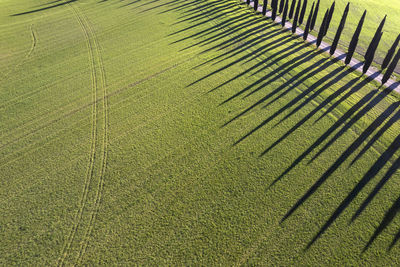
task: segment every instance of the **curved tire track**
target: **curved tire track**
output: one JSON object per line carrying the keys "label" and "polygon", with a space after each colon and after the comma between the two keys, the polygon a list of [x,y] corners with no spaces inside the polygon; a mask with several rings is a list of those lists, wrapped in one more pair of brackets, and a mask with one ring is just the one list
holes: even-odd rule
{"label": "curved tire track", "polygon": [[32,42],[31,47],[29,51],[26,55],[20,62],[15,65],[7,72],[0,78],[0,82],[4,80],[9,77],[9,75],[15,71],[21,66],[30,58],[34,51],[37,45],[38,39],[37,40],[37,35],[33,27],[33,24],[31,24],[29,30],[30,28],[31,38]]}
{"label": "curved tire track", "polygon": [[86,251],[89,240],[93,230],[94,224],[96,220],[98,211],[100,206],[100,202],[102,197],[102,193],[104,185],[104,176],[106,169],[107,164],[108,148],[108,106],[107,89],[106,78],[103,60],[101,55],[102,51],[101,47],[93,30],[90,23],[84,13],[82,16],[89,30],[92,35],[99,65],[101,84],[103,90],[102,99],[103,121],[104,124],[103,127],[102,152],[101,167],[94,203],[94,210],[91,212],[89,224],[87,227],[83,241],[81,244],[76,262],[78,265],[82,263],[81,262]]}
{"label": "curved tire track", "polygon": [[[56,265],[63,266],[70,255],[74,250],[78,250],[78,256],[76,261],[81,260],[88,243],[93,227],[99,207],[101,197],[101,193],[104,183],[104,175],[106,168],[108,134],[107,136],[108,124],[106,90],[106,77],[99,47],[96,36],[86,18],[72,3],[68,3],[78,22],[85,37],[88,51],[91,70],[92,86],[92,101],[96,103],[97,97],[97,92],[99,89],[99,78],[100,80],[100,90],[102,90],[102,105],[104,121],[102,143],[100,157],[100,172],[97,176],[96,167],[96,160],[97,150],[98,126],[97,122],[98,116],[97,104],[92,105],[92,121],[91,146],[88,166],[84,183],[82,195],[79,203],[79,207],[75,215],[73,225],[62,250],[61,255]],[[97,186],[94,199],[90,199],[89,195],[90,191],[90,183],[98,176]],[[84,235],[80,240],[78,248],[74,247],[74,240],[80,238],[77,236],[78,228],[83,227],[87,223]],[[88,222],[83,219],[86,205],[91,202],[94,207],[90,213]]]}

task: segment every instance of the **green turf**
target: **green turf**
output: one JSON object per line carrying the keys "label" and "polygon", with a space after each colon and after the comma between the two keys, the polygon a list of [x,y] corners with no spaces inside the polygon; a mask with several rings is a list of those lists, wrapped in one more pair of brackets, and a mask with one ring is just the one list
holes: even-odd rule
{"label": "green turf", "polygon": [[[400,226],[399,218],[394,217],[363,254],[363,250],[386,214],[399,195],[399,172],[395,171],[373,200],[355,221],[350,224],[351,217],[400,155],[392,146],[398,146],[399,125],[389,123],[399,117],[398,96],[382,90],[377,83],[355,73],[258,16],[236,1],[184,1],[174,0],[118,1],[77,0],[69,3],[26,0],[1,0],[0,5],[0,137],[0,265],[128,265],[328,265],[395,265],[399,263],[399,244],[387,251]],[[377,171],[327,230],[306,250],[308,244],[351,191],[375,164]],[[283,217],[326,171],[342,156],[343,161],[320,187],[281,224]],[[324,134],[323,140],[278,182],[269,186]],[[385,133],[351,166],[353,159],[382,128]],[[319,157],[309,162],[332,138],[336,139]],[[294,127],[294,131],[270,150],[265,150]],[[14,16],[32,10],[40,11]],[[344,158],[349,147],[352,153]]]}

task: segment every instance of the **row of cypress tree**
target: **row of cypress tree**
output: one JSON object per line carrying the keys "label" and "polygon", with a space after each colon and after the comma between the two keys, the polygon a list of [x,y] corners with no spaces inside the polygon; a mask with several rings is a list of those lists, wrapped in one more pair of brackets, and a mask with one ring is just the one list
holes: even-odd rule
{"label": "row of cypress tree", "polygon": [[[272,0],[271,5],[272,14],[271,19],[275,21],[278,13],[281,15],[281,23],[283,28],[288,20],[292,19],[292,33],[296,32],[297,27],[303,24],[308,3],[308,0],[292,0],[290,5],[288,0]],[[396,52],[400,42],[400,33],[387,53],[387,54],[381,66],[382,71],[386,70],[382,80],[383,85],[389,80],[400,60],[400,49]],[[383,34],[383,30],[386,20],[386,15],[378,27],[368,47],[364,57],[363,73],[367,72],[373,61],[377,49]],[[345,65],[350,64],[352,58],[356,50],[364,22],[368,11],[364,11],[349,45],[345,61]],[[335,8],[335,2],[333,2],[330,8],[326,10],[320,27],[318,33],[316,43],[318,48],[328,32]],[[310,31],[314,30],[319,11],[320,1],[313,2],[311,8],[305,27],[303,38],[306,41]],[[348,3],[342,16],[340,23],[329,51],[330,55],[334,55],[340,40],[349,13],[350,3]],[[266,16],[268,1],[264,0],[263,5],[262,14]],[[254,0],[254,10],[258,10],[258,6],[259,0]],[[247,4],[250,4],[250,0],[247,0]]]}

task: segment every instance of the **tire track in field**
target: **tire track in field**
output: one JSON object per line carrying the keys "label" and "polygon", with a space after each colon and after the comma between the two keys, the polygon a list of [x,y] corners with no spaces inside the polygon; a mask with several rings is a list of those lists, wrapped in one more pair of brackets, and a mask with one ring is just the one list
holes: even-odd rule
{"label": "tire track in field", "polygon": [[[107,89],[106,78],[103,60],[101,55],[102,51],[98,41],[95,33],[92,28],[90,23],[85,15],[81,13],[81,16],[86,24],[87,28],[90,32],[92,36],[97,57],[99,65],[101,84],[103,90],[102,99],[103,121],[104,125],[103,126],[102,153],[101,165],[100,174],[97,186],[95,199],[94,202],[94,208],[91,213],[89,223],[86,229],[84,237],[79,250],[78,256],[75,263],[80,264],[86,251],[89,241],[97,216],[100,205],[101,198],[104,185],[104,175],[106,171],[107,164],[108,148],[108,108]],[[78,14],[80,10],[76,10]]]}
{"label": "tire track in field", "polygon": [[[88,166],[85,177],[82,195],[79,203],[79,207],[75,215],[73,225],[67,237],[66,243],[64,244],[61,255],[57,263],[58,266],[63,266],[67,257],[71,252],[72,247],[78,228],[81,223],[85,207],[88,201],[89,187],[95,172],[95,165],[97,140],[97,106],[95,103],[92,107],[92,119],[91,142],[91,146]],[[84,35],[88,51],[91,72],[92,86],[92,101],[96,101],[97,97],[98,83],[97,77],[95,53],[92,42],[93,42],[93,38],[88,30],[87,26],[80,15],[72,4],[68,3],[68,5],[71,9],[79,24]]]}
{"label": "tire track in field", "polygon": [[7,72],[0,78],[0,82],[6,79],[9,75],[15,71],[21,66],[30,58],[34,51],[37,45],[38,40],[37,38],[37,34],[33,26],[33,24],[31,24],[29,29],[30,31],[32,43],[31,42],[31,47],[29,51],[23,59],[13,67],[12,66],[8,72]]}
{"label": "tire track in field", "polygon": [[30,27],[31,35],[32,43],[31,48],[29,52],[26,57],[27,58],[29,58],[33,52],[35,48],[37,43],[37,39],[36,34],[33,28],[33,24],[31,24]]}

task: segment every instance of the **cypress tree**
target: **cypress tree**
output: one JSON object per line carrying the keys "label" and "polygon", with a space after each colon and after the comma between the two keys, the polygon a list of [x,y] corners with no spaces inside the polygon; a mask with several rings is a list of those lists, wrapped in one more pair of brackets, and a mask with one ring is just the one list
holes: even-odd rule
{"label": "cypress tree", "polygon": [[381,32],[375,40],[373,40],[370,53],[366,59],[364,63],[363,69],[363,73],[366,73],[371,65],[374,58],[375,53],[380,41],[383,34],[383,32]]}
{"label": "cypress tree", "polygon": [[285,6],[283,11],[282,20],[283,21],[281,23],[283,28],[285,25],[288,12],[288,10],[289,0],[286,0],[285,2]]}
{"label": "cypress tree", "polygon": [[292,2],[289,13],[289,19],[292,19],[293,17],[295,6],[296,0],[292,0]]}
{"label": "cypress tree", "polygon": [[393,60],[390,64],[387,70],[382,79],[382,84],[384,84],[389,80],[395,69],[400,59],[400,49],[399,49]]}
{"label": "cypress tree", "polygon": [[285,0],[281,0],[280,2],[279,9],[279,13],[281,14],[282,13],[284,8]]}
{"label": "cypress tree", "polygon": [[382,64],[382,70],[386,69],[387,65],[388,66],[396,51],[396,47],[397,48],[400,41],[400,33],[394,42],[391,48],[389,49],[387,54]]}
{"label": "cypress tree", "polygon": [[262,15],[263,14],[265,16],[267,11],[267,7],[268,1],[266,0],[264,0],[263,5]]}
{"label": "cypress tree", "polygon": [[369,46],[365,55],[365,59],[369,58],[371,53],[372,53],[373,48],[374,44],[379,37],[383,29],[386,19],[386,14],[384,18],[381,22],[375,33],[375,34],[369,45]]}
{"label": "cypress tree", "polygon": [[359,38],[362,28],[366,15],[367,11],[365,10],[360,20],[356,30],[349,45],[348,52],[345,60],[345,64],[349,64],[351,60],[357,46]]}
{"label": "cypress tree", "polygon": [[314,29],[316,21],[318,14],[320,2],[320,0],[318,0],[313,16],[311,22],[310,27],[310,31]]}
{"label": "cypress tree", "polygon": [[272,17],[271,17],[273,21],[275,21],[277,13],[277,1],[279,0],[272,0],[271,6],[272,8]]}
{"label": "cypress tree", "polygon": [[307,6],[307,0],[305,0],[303,4],[299,19],[299,25],[303,24],[305,14]]}
{"label": "cypress tree", "polygon": [[300,12],[301,4],[301,0],[298,0],[298,2],[295,14],[294,19],[292,26],[292,33],[295,33],[297,26],[299,16]]}
{"label": "cypress tree", "polygon": [[345,9],[340,23],[337,31],[333,42],[330,51],[330,55],[333,55],[335,52],[339,41],[343,30],[345,25],[348,14],[350,3],[348,3]]}
{"label": "cypress tree", "polygon": [[326,11],[325,15],[324,16],[323,21],[318,34],[317,41],[317,47],[319,47],[321,43],[324,36],[325,29],[329,13],[329,7]]}
{"label": "cypress tree", "polygon": [[254,0],[254,10],[257,11],[258,7],[258,1],[260,0]]}
{"label": "cypress tree", "polygon": [[324,35],[325,37],[327,33],[329,28],[332,17],[334,12],[335,6],[335,2],[333,2],[329,10],[329,15],[328,13],[327,21],[325,27]]}
{"label": "cypress tree", "polygon": [[309,34],[310,26],[313,14],[314,8],[314,6],[315,2],[313,2],[311,10],[308,18],[307,21],[303,36],[303,39],[306,40],[307,40],[308,34]]}

